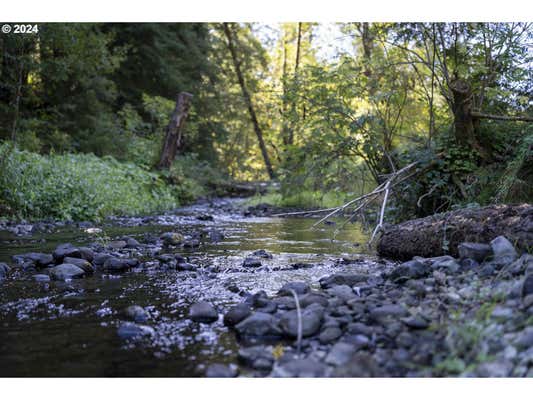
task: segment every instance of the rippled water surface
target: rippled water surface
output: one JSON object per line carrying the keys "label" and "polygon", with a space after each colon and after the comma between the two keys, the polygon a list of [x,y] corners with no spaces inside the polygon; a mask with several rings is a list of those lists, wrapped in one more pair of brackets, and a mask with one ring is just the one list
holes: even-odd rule
{"label": "rippled water surface", "polygon": [[[244,218],[233,210],[231,202],[227,202],[228,207],[213,208],[207,204],[184,208],[175,214],[148,219],[125,219],[103,224],[101,233],[91,234],[80,228],[63,227],[50,234],[36,234],[27,238],[16,238],[5,232],[0,232],[0,260],[12,264],[10,256],[31,251],[52,252],[58,243],[68,242],[79,245],[126,236],[137,238],[141,243],[148,233],[158,236],[164,231],[177,231],[188,235],[215,228],[224,233],[224,239],[216,244],[207,240],[196,250],[175,250],[202,267],[196,272],[184,272],[153,270],[134,271],[114,276],[98,273],[88,278],[66,282],[37,283],[27,274],[16,272],[0,285],[0,376],[203,376],[203,367],[213,362],[236,362],[237,341],[234,334],[222,325],[222,313],[231,305],[242,301],[242,297],[226,289],[232,285],[249,292],[263,290],[273,294],[287,281],[302,280],[315,285],[321,276],[342,271],[371,271],[374,264],[371,254],[363,256],[367,237],[357,225],[351,225],[335,235],[336,225],[326,225],[314,230],[309,229],[316,220],[308,218]],[[133,303],[145,307],[151,316],[145,324],[154,330],[154,334],[140,341],[126,342],[117,337],[117,328],[123,321],[122,310]],[[194,323],[187,318],[188,305],[197,300],[207,300],[216,305],[221,314],[218,322],[210,325]],[[265,249],[273,254],[273,259],[264,260],[263,268],[249,272],[241,267],[243,259],[250,251]],[[342,257],[360,260],[348,266],[335,262]],[[215,218],[211,221],[201,221],[195,217],[207,213]],[[310,268],[292,269],[294,263],[312,263]]]}

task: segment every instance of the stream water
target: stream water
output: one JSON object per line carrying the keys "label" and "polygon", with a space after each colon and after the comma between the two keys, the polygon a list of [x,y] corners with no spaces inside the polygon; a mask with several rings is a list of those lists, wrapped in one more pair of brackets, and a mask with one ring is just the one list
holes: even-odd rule
{"label": "stream water", "polygon": [[[51,253],[60,242],[81,245],[128,236],[143,242],[147,237],[160,235],[167,230],[189,235],[214,228],[223,233],[224,238],[218,242],[204,241],[200,247],[187,250],[179,248],[174,250],[202,267],[195,271],[165,271],[147,268],[118,275],[111,275],[98,272],[87,278],[69,281],[36,282],[30,273],[16,271],[0,284],[0,376],[203,376],[204,367],[214,362],[235,363],[238,346],[235,335],[222,324],[222,314],[229,306],[242,301],[242,296],[228,289],[233,286],[250,293],[263,290],[272,295],[287,281],[304,281],[316,285],[320,277],[340,271],[370,271],[377,261],[369,254],[363,255],[367,238],[358,225],[349,225],[335,236],[336,225],[325,225],[315,230],[309,229],[316,220],[308,218],[272,218],[244,217],[237,211],[236,200],[221,200],[180,209],[175,213],[146,219],[127,218],[108,221],[100,226],[102,232],[95,234],[74,226],[59,227],[51,233],[19,238],[0,231],[0,261],[13,265],[11,256],[32,251]],[[141,305],[148,311],[149,319],[145,324],[153,329],[153,334],[133,342],[123,341],[117,334],[117,329],[124,320],[122,312],[128,305]],[[187,316],[189,304],[204,299],[215,305],[221,314],[219,320],[213,324],[193,323]],[[264,260],[262,268],[249,271],[241,267],[244,257],[257,249],[264,249],[273,254],[273,258]],[[341,257],[360,258],[360,262],[347,265],[337,262]],[[200,220],[197,216],[212,215],[212,220]],[[295,269],[295,263],[308,264]]]}

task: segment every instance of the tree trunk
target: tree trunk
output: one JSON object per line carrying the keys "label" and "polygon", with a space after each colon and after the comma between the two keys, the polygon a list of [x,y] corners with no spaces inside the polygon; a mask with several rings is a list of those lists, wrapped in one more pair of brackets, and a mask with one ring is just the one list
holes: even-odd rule
{"label": "tree trunk", "polygon": [[409,260],[415,256],[428,257],[438,256],[449,254],[455,257],[458,256],[457,246],[463,242],[471,242],[488,243],[496,237],[502,235],[511,241],[517,247],[524,250],[533,243],[533,206],[529,204],[519,205],[496,205],[475,209],[463,209],[404,222],[400,224],[386,227],[377,247],[378,255],[394,259]]}
{"label": "tree trunk", "polygon": [[185,124],[189,111],[192,94],[184,92],[181,92],[177,97],[175,109],[174,110],[170,121],[167,127],[164,141],[158,166],[159,169],[169,169],[173,162],[178,152],[183,149],[184,143],[183,133]]}
{"label": "tree trunk", "polygon": [[[298,26],[296,52],[293,84],[293,90],[297,90],[298,80],[298,73],[300,61],[301,49],[302,25],[299,21]],[[298,118],[298,114],[295,96],[293,96],[291,107],[291,117],[290,126],[288,134],[288,144],[291,145],[294,143],[295,122]]]}
{"label": "tree trunk", "polygon": [[450,86],[453,96],[454,133],[457,143],[463,145],[471,145],[476,141],[475,136],[474,121],[472,115],[472,98],[473,98],[470,85],[465,81],[461,79],[456,79],[450,82]]}
{"label": "tree trunk", "polygon": [[274,179],[274,174],[271,162],[264,142],[262,130],[259,125],[251,97],[246,87],[236,50],[233,37],[228,23],[223,23],[224,32],[228,42],[228,47],[230,51],[236,73],[243,96],[248,109],[255,133],[257,137],[266,168],[270,179]]}

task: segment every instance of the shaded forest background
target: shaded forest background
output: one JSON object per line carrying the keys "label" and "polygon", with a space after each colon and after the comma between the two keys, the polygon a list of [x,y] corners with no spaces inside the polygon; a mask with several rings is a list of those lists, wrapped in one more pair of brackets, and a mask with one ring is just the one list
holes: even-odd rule
{"label": "shaded forest background", "polygon": [[[0,39],[0,216],[22,218],[97,219],[113,214],[139,214],[165,210],[206,195],[223,195],[228,182],[275,180],[280,186],[256,200],[283,206],[315,207],[336,206],[375,187],[399,169],[416,161],[416,174],[393,193],[388,220],[400,220],[466,206],[530,201],[533,197],[533,64],[533,24],[523,23],[346,23],[334,25],[339,37],[324,38],[320,23],[286,23],[273,25],[225,23],[125,24],[45,24],[34,34],[1,34]],[[178,154],[170,168],[157,168],[162,144],[177,96],[181,91],[192,94],[191,105]],[[324,49],[340,41],[343,45]]]}

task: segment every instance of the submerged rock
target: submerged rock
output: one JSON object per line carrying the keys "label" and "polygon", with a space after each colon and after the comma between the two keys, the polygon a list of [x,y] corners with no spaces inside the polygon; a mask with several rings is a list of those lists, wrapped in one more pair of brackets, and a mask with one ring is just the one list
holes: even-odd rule
{"label": "submerged rock", "polygon": [[237,377],[239,372],[237,366],[233,364],[226,365],[224,364],[216,363],[212,364],[207,368],[205,376],[209,378],[230,378]]}
{"label": "submerged rock", "polygon": [[77,278],[81,278],[86,275],[85,271],[77,266],[72,264],[61,264],[57,266],[52,268],[51,268],[49,272],[52,279],[59,280],[64,280]]}
{"label": "submerged rock", "polygon": [[192,305],[189,310],[189,315],[190,319],[196,322],[209,323],[215,322],[218,318],[218,314],[214,307],[210,303],[206,302],[199,302]]}
{"label": "submerged rock", "polygon": [[124,272],[138,265],[138,261],[135,259],[126,259],[114,257],[111,257],[106,259],[103,265],[103,269],[108,272],[116,273],[120,272]]}
{"label": "submerged rock", "polygon": [[124,311],[124,313],[125,317],[135,322],[146,322],[148,319],[148,314],[145,309],[140,306],[136,305],[134,305],[127,307]]}
{"label": "submerged rock", "polygon": [[184,237],[180,234],[175,232],[167,232],[160,236],[161,241],[162,240],[164,245],[169,246],[176,246],[180,244],[184,241]]}
{"label": "submerged rock", "polygon": [[243,264],[242,266],[246,268],[256,268],[261,266],[262,264],[261,260],[259,258],[253,257],[246,257],[243,262]]}
{"label": "submerged rock", "polygon": [[251,256],[254,257],[267,259],[271,259],[273,258],[272,254],[263,249],[259,249],[261,250],[257,250],[251,253]]}
{"label": "submerged rock", "polygon": [[4,263],[0,263],[0,279],[4,278],[8,273],[10,270],[9,266],[8,265]]}
{"label": "submerged rock", "polygon": [[31,253],[27,253],[13,256],[12,259],[18,264],[24,264],[30,262],[38,268],[43,268],[48,266],[54,263],[54,257],[49,254],[33,252],[29,252]]}
{"label": "submerged rock", "polygon": [[121,339],[125,340],[129,340],[139,338],[145,336],[150,336],[155,333],[154,329],[148,326],[131,323],[124,323],[117,329],[117,334]]}

